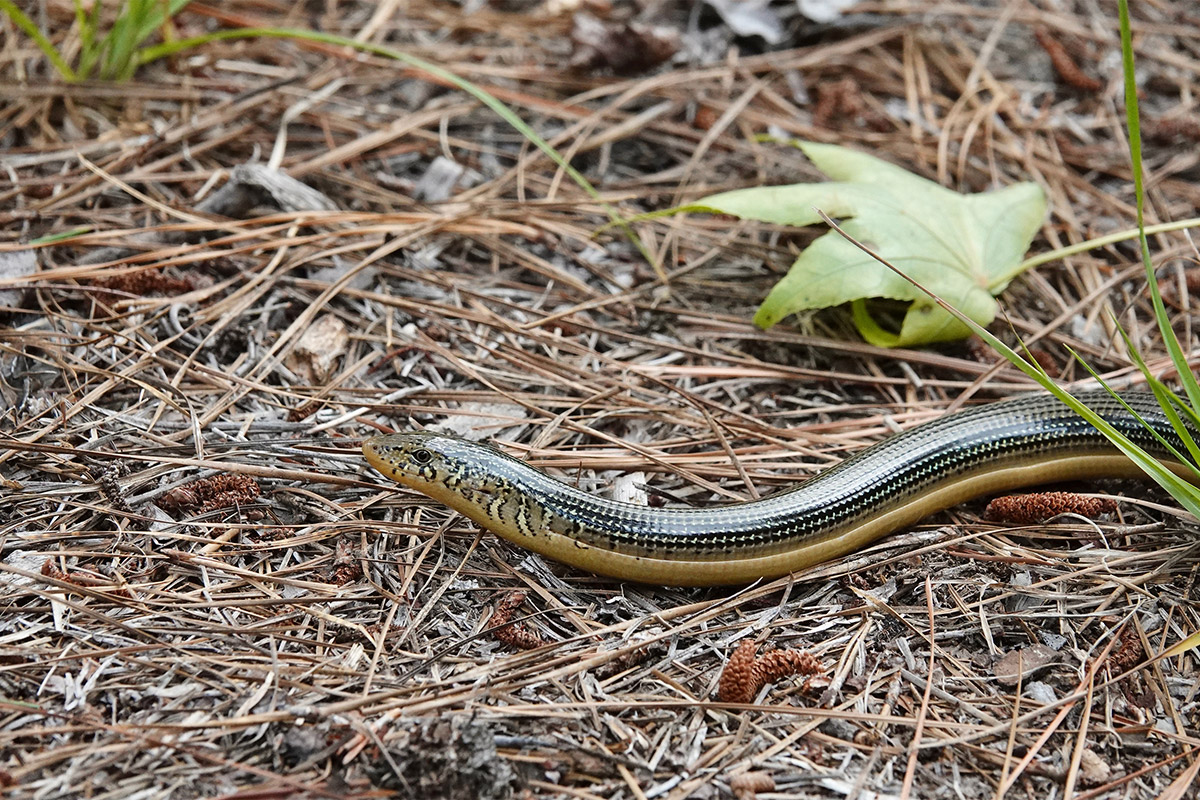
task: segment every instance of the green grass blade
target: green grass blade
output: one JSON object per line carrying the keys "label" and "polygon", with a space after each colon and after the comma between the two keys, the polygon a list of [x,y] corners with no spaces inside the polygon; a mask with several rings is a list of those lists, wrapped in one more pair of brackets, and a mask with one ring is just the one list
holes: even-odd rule
{"label": "green grass blade", "polygon": [[36,238],[29,242],[33,245],[38,245],[61,242],[70,238],[91,232],[94,229],[90,226],[81,226],[68,230],[59,232]]}
{"label": "green grass blade", "polygon": [[76,72],[67,64],[53,44],[49,40],[38,28],[29,17],[22,12],[11,0],[0,0],[0,10],[12,21],[15,26],[28,36],[41,51],[65,80],[72,82],[77,80]]}
{"label": "green grass blade", "polygon": [[94,45],[96,26],[91,22],[101,3],[93,3],[91,12],[86,11],[81,0],[74,0],[74,10],[77,28],[81,41],[81,64],[82,62],[82,55],[91,50]]}
{"label": "green grass blade", "polygon": [[147,39],[184,9],[192,0],[158,0],[154,5],[154,13],[148,14],[138,27],[136,32],[137,40],[139,44]]}
{"label": "green grass blade", "polygon": [[87,29],[87,25],[88,15],[83,6],[82,0],[73,0],[73,7],[76,23],[80,33],[81,39],[86,46],[88,39],[92,32]]}
{"label": "green grass blade", "polygon": [[[1200,460],[1200,453],[1190,432],[1184,424],[1172,404],[1173,394],[1164,384],[1147,375],[1149,385],[1158,403],[1191,456],[1182,453],[1164,437],[1139,414],[1072,348],[1068,347],[1070,353],[1080,365],[1148,431],[1177,461],[1185,466],[1200,480],[1200,470],[1195,466]],[[1125,332],[1118,326],[1119,331],[1125,336]],[[1134,360],[1141,361],[1139,354]]]}
{"label": "green grass blade", "polygon": [[1139,244],[1155,315],[1166,346],[1193,409],[1200,410],[1200,387],[1191,371],[1188,361],[1170,325],[1168,316],[1162,300],[1151,258],[1144,219],[1145,192],[1143,171],[1139,108],[1128,0],[1119,0],[1120,35],[1122,46],[1122,58],[1125,108],[1134,185]]}
{"label": "green grass blade", "polygon": [[1163,339],[1176,370],[1180,383],[1184,390],[1193,409],[1200,409],[1200,386],[1191,370],[1190,364],[1175,333],[1170,324],[1170,320],[1164,304],[1153,268],[1150,264],[1148,250],[1143,254],[1147,264],[1147,278],[1155,314]]}
{"label": "green grass blade", "polygon": [[147,4],[146,0],[127,0],[104,39],[106,53],[100,67],[101,77],[110,80],[123,80],[127,74],[131,74],[131,63],[136,69],[135,54],[138,42],[133,38],[138,23],[144,15]]}
{"label": "green grass blade", "polygon": [[[983,328],[979,326],[975,332],[983,337],[991,347],[1032,378],[1102,433],[1116,447],[1165,490],[1184,508],[1200,519],[1200,493],[1195,486],[1180,477],[1125,436],[1103,418],[1049,378],[1029,364],[1014,351]],[[1178,459],[1186,464],[1188,460],[1164,439],[1151,429],[1152,434]],[[1146,422],[1101,380],[1102,385],[1125,406],[1126,410],[1146,426]],[[1097,374],[1088,367],[1089,371],[1098,378]]]}
{"label": "green grass blade", "polygon": [[164,0],[143,0],[139,14],[131,20],[132,30],[132,35],[137,44],[142,43],[156,32],[167,19],[166,11],[167,7]]}
{"label": "green grass blade", "polygon": [[[1127,332],[1114,318],[1113,321],[1126,346],[1131,358],[1142,373],[1176,433],[1183,442],[1189,453],[1193,462],[1200,463],[1200,443],[1196,442],[1180,416],[1176,406],[1183,401],[1164,384],[1155,377],[1129,338]],[[1077,359],[1083,363],[1081,358],[1076,354]],[[1085,367],[1092,371],[1085,363]]]}
{"label": "green grass blade", "polygon": [[103,41],[97,42],[97,36],[102,20],[101,16],[103,3],[99,2],[93,2],[91,9],[81,24],[82,31],[86,32],[86,46],[81,49],[77,67],[77,72],[80,80],[86,80],[91,74],[97,63],[102,62],[104,55],[105,45]]}
{"label": "green grass blade", "polygon": [[1039,366],[1028,361],[984,328],[937,295],[846,233],[833,219],[822,213],[822,218],[833,229],[925,294],[946,311],[961,321],[997,352],[1095,427],[1144,472],[1164,489],[1184,508],[1200,519],[1200,491],[1174,473],[1131,441],[1102,417],[1055,383]]}
{"label": "green grass blade", "polygon": [[1190,421],[1193,426],[1200,428],[1200,415],[1186,402],[1173,393],[1170,393],[1173,403],[1179,412]]}

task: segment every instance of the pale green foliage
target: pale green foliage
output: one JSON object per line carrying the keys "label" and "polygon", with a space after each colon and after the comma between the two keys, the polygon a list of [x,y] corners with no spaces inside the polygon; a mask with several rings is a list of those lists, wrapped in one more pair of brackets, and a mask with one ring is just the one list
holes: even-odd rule
{"label": "pale green foliage", "polygon": [[[1191,466],[1187,479],[1177,475],[1139,447],[1063,388],[1036,363],[1015,351],[941,297],[931,287],[921,285],[895,265],[883,265],[926,295],[948,313],[954,315],[1005,358],[1099,430],[1194,517],[1200,518],[1200,470],[1195,465],[1200,455],[1200,444],[1193,439],[1183,420],[1200,427],[1200,383],[1192,373],[1188,356],[1173,330],[1159,291],[1150,253],[1144,220],[1145,190],[1142,169],[1140,125],[1131,32],[1127,0],[1118,0],[1122,46],[1127,126],[1129,137],[1140,246],[1149,291],[1159,329],[1187,397],[1180,398],[1154,374],[1121,330],[1132,359],[1140,369],[1184,446],[1184,452],[1177,453],[1178,460]],[[1194,633],[1167,653],[1183,652],[1200,645],[1200,633]],[[1084,367],[1115,396],[1120,397],[1081,359]]]}
{"label": "pale green foliage", "polygon": [[[1006,288],[1045,215],[1045,197],[1040,187],[1031,183],[1016,184],[999,191],[973,195],[959,194],[874,157],[842,147],[808,142],[794,143],[833,182],[752,188],[709,196],[675,211],[709,211],[784,225],[805,226],[821,222],[817,209],[839,219],[844,230],[982,325],[990,324],[998,309],[993,296]],[[907,346],[964,338],[970,331],[905,280],[833,231],[820,237],[799,255],[786,277],[773,288],[755,316],[755,323],[766,329],[794,312],[854,303],[855,323],[866,340],[883,346]],[[910,302],[898,335],[884,329],[871,316],[866,301],[875,297]]]}
{"label": "pale green foliage", "polygon": [[191,0],[123,0],[115,5],[115,15],[107,31],[100,30],[106,21],[103,15],[105,4],[100,0],[96,0],[88,7],[80,0],[74,2],[76,24],[74,31],[80,41],[78,60],[74,68],[66,62],[59,50],[11,0],[0,0],[0,10],[41,49],[64,80],[74,82],[96,77],[106,80],[125,81],[131,79],[142,61],[143,45],[156,31],[165,30],[168,22]]}

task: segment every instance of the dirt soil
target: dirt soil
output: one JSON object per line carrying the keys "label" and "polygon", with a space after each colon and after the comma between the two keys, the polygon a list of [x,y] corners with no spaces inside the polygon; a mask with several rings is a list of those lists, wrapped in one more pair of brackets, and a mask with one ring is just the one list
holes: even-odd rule
{"label": "dirt soil", "polygon": [[[966,504],[866,550],[780,580],[735,590],[647,587],[591,576],[528,554],[370,471],[358,452],[363,436],[427,426],[488,440],[590,492],[694,506],[770,494],[896,431],[960,406],[1030,391],[1032,382],[972,342],[889,351],[862,343],[845,308],[806,314],[763,332],[749,320],[815,231],[695,214],[604,228],[612,212],[628,218],[722,190],[819,178],[799,150],[759,139],[765,133],[857,147],[963,193],[1036,180],[1050,205],[1034,254],[1128,229],[1135,224],[1114,2],[1108,0],[793,2],[256,2],[192,4],[150,42],[249,25],[314,29],[399,49],[436,63],[492,93],[553,144],[598,191],[592,197],[493,111],[447,81],[377,54],[280,37],[215,41],[142,66],[130,82],[67,84],[11,21],[0,26],[0,785],[15,797],[832,798],[1139,798],[1191,796],[1200,767],[1200,675],[1194,655],[1152,658],[1200,628],[1194,526],[1161,492],[1137,482],[1065,487],[1124,496],[1108,519],[1014,526],[982,520],[983,502]],[[1048,263],[1012,282],[992,330],[1011,342],[1019,335],[1063,383],[1087,379],[1068,347],[1123,387],[1141,383],[1114,320],[1157,372],[1169,369],[1135,245],[1125,240]],[[1133,4],[1151,224],[1195,217],[1200,200],[1200,12],[1183,0]],[[773,679],[741,705],[714,698],[723,665],[744,640],[810,653],[821,674]],[[1197,250],[1185,230],[1150,240],[1176,331],[1194,351]],[[66,0],[19,2],[71,60],[80,44]],[[496,610],[517,623],[496,635]]]}

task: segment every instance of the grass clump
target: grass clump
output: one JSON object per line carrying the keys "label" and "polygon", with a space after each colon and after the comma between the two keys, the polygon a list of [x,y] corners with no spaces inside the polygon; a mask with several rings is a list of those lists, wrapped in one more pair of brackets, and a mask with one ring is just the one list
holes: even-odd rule
{"label": "grass clump", "polygon": [[74,65],[68,63],[67,48],[56,46],[42,30],[11,0],[0,0],[0,9],[16,27],[32,39],[63,79],[69,82],[78,82],[96,78],[109,81],[123,82],[132,79],[148,47],[147,43],[158,31],[168,42],[172,37],[171,21],[191,0],[125,0],[116,4],[115,14],[110,21],[104,11],[104,3],[94,0],[89,9],[81,0],[74,0],[75,22],[69,41],[77,37],[79,45]]}

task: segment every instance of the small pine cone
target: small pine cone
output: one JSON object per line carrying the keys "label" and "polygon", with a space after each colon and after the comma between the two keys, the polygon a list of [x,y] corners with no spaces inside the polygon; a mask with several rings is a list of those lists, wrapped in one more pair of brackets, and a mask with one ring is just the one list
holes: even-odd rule
{"label": "small pine cone", "polygon": [[113,580],[100,575],[81,571],[64,572],[50,559],[46,559],[41,568],[41,574],[49,579],[60,581],[82,587],[97,589],[115,597],[132,598],[131,592]]}
{"label": "small pine cone", "polygon": [[198,512],[203,514],[230,508],[234,508],[250,502],[257,494],[247,496],[247,493],[238,491],[226,491],[217,493],[203,503]]}
{"label": "small pine cone", "polygon": [[717,692],[718,699],[723,702],[740,703],[750,703],[761,687],[785,677],[798,674],[813,675],[821,672],[822,666],[819,660],[809,652],[795,650],[773,650],[756,659],[758,645],[752,641],[743,641],[734,651],[720,677]]}
{"label": "small pine cone", "polygon": [[765,772],[747,772],[731,777],[729,784],[731,792],[737,800],[755,800],[758,792],[774,792],[776,787],[771,775]]}
{"label": "small pine cone", "polygon": [[1146,660],[1147,656],[1140,636],[1133,627],[1128,627],[1121,633],[1118,646],[1111,652],[1109,659],[1115,673],[1123,673]]}
{"label": "small pine cone", "polygon": [[[261,488],[257,482],[252,476],[241,474],[224,474],[211,476],[201,493],[206,501],[205,506],[208,510],[247,503],[260,496]],[[214,505],[218,503],[224,503],[229,504],[224,506]]]}
{"label": "small pine cone", "polygon": [[165,494],[159,501],[161,508],[178,513],[205,513],[226,508],[248,504],[261,495],[261,488],[258,483],[252,476],[241,474],[221,474],[200,479],[176,488]]}
{"label": "small pine cone", "polygon": [[545,646],[547,642],[522,624],[510,622],[515,612],[527,597],[527,593],[520,591],[514,591],[505,596],[498,604],[491,621],[490,631],[497,640],[521,650],[530,650]]}
{"label": "small pine cone", "polygon": [[123,497],[119,482],[120,471],[111,467],[103,470],[98,482],[101,490],[116,511],[130,511],[127,501]]}
{"label": "small pine cone", "polygon": [[1100,92],[1104,87],[1104,82],[1083,72],[1064,44],[1056,39],[1047,28],[1039,27],[1034,30],[1034,37],[1050,58],[1053,68],[1061,79],[1070,86],[1088,92]]}
{"label": "small pine cone", "polygon": [[511,619],[516,609],[522,605],[527,597],[527,593],[522,591],[512,591],[503,598],[497,605],[495,613],[492,619],[493,626],[498,626],[507,624]]}
{"label": "small pine cone", "polygon": [[67,582],[72,582],[68,574],[61,570],[51,559],[47,559],[43,563],[40,571],[43,576],[56,580]]}
{"label": "small pine cone", "polygon": [[1060,367],[1054,356],[1049,350],[1039,347],[1033,347],[1028,349],[1028,356],[1044,370],[1049,373],[1054,374],[1058,373]]}
{"label": "small pine cone", "polygon": [[154,293],[169,296],[173,296],[192,291],[195,287],[191,281],[172,278],[166,275],[159,269],[141,271],[92,280],[91,285],[100,288],[123,292],[137,296],[144,296]]}
{"label": "small pine cone", "polygon": [[649,659],[659,648],[653,644],[649,643],[629,651],[598,667],[595,672],[596,676],[599,680],[606,680],[613,677],[627,669],[637,666]]}
{"label": "small pine cone", "polygon": [[718,685],[717,696],[720,701],[734,703],[750,703],[762,683],[755,683],[754,664],[758,645],[754,641],[744,640],[734,651],[721,674]]}
{"label": "small pine cone", "polygon": [[795,675],[818,675],[822,669],[821,662],[809,652],[796,650],[772,650],[759,658],[754,662],[753,673],[759,686],[774,682],[784,677]]}
{"label": "small pine cone", "polygon": [[544,646],[548,643],[542,638],[522,625],[518,626],[514,625],[496,632],[496,638],[506,644],[520,650],[533,650]]}
{"label": "small pine cone", "polygon": [[1118,508],[1112,499],[1088,497],[1069,492],[1043,492],[1030,494],[1006,496],[994,499],[988,504],[984,515],[986,519],[1017,524],[1033,524],[1040,523],[1059,515],[1070,513],[1094,519],[1104,514],[1114,513]]}

